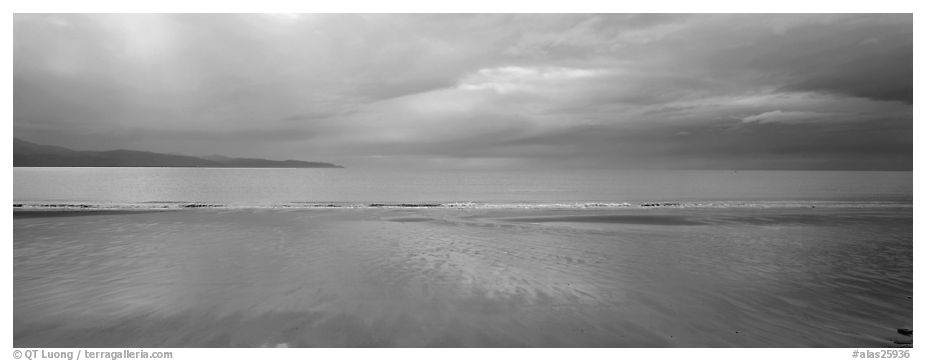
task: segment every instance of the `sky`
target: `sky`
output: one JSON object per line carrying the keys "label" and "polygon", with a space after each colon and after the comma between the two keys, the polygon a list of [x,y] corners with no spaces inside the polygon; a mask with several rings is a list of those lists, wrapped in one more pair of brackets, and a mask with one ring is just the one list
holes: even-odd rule
{"label": "sky", "polygon": [[911,14],[148,14],[15,14],[13,20],[14,136],[24,140],[80,150],[130,149],[190,155],[219,155],[332,162],[349,167],[408,169],[807,169],[911,170],[913,165],[913,19]]}

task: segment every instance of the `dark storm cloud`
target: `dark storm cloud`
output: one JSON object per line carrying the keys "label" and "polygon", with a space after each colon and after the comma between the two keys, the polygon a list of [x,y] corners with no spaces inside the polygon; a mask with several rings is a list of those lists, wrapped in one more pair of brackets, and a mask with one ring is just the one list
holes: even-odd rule
{"label": "dark storm cloud", "polygon": [[135,148],[156,151],[325,160],[349,165],[498,166],[547,166],[691,168],[813,168],[910,169],[912,150],[912,18],[909,14],[800,15],[622,14],[349,15],[281,14],[93,15],[17,14],[14,19],[14,133],[27,140],[84,149]]}
{"label": "dark storm cloud", "polygon": [[869,21],[870,17],[850,17],[829,23],[815,24],[789,30],[776,37],[768,38],[739,50],[752,59],[757,69],[773,72],[787,80],[783,90],[822,91],[881,100],[894,100],[912,104],[913,72],[913,39],[912,26],[897,26],[897,24],[912,24],[912,14],[882,15]]}

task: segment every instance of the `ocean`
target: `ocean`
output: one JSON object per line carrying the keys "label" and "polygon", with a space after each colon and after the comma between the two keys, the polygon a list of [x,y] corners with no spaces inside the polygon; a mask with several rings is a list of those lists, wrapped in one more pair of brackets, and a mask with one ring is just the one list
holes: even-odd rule
{"label": "ocean", "polygon": [[404,171],[349,169],[236,169],[214,168],[14,168],[14,202],[37,206],[45,204],[86,205],[109,208],[128,207],[160,207],[186,203],[195,203],[226,207],[291,207],[321,205],[367,205],[373,203],[395,203],[522,204],[526,206],[601,203],[677,202],[763,202],[854,201],[912,203],[912,172],[780,171],[638,171],[602,170],[564,172],[544,171]]}
{"label": "ocean", "polygon": [[912,339],[897,330],[912,329],[913,253],[912,172],[702,171],[620,171],[552,172],[383,171],[346,169],[58,168],[15,168],[14,173],[14,347],[880,347],[912,346]]}

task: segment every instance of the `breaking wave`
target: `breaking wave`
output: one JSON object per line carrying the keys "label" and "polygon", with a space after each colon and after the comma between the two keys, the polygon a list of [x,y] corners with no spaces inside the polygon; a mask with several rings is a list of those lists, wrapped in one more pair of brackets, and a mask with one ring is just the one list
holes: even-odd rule
{"label": "breaking wave", "polygon": [[296,201],[282,204],[229,204],[188,201],[154,201],[121,203],[115,202],[26,201],[13,203],[14,210],[109,210],[132,209],[136,210],[197,209],[311,209],[338,208],[346,209],[407,208],[518,209],[584,209],[669,208],[826,208],[837,207],[841,208],[880,207],[912,207],[912,203],[903,202],[855,201],[709,201],[687,202],[472,202],[321,202]]}

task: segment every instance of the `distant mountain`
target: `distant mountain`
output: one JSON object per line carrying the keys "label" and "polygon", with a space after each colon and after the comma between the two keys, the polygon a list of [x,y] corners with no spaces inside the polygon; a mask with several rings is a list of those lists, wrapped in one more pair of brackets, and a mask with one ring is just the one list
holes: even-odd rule
{"label": "distant mountain", "polygon": [[278,161],[252,158],[233,158],[221,156],[198,157],[181,155],[129,150],[95,151],[76,151],[62,147],[42,145],[14,138],[13,150],[14,156],[13,163],[14,167],[204,167],[227,168],[343,168],[334,164],[322,162],[309,162],[293,160]]}

